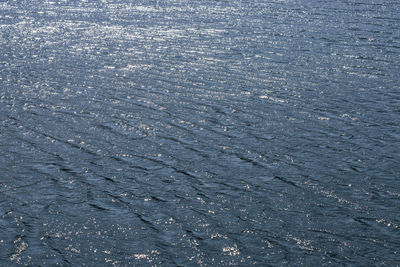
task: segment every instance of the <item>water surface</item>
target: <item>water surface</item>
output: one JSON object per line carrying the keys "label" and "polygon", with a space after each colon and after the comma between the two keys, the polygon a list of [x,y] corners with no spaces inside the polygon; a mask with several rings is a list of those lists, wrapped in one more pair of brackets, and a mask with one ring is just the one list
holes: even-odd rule
{"label": "water surface", "polygon": [[4,266],[85,266],[177,266],[360,265],[395,265],[399,263],[400,254],[400,2],[391,0],[335,1],[312,0],[198,1],[181,0],[161,1],[104,0],[100,1],[3,1],[0,5],[0,264]]}

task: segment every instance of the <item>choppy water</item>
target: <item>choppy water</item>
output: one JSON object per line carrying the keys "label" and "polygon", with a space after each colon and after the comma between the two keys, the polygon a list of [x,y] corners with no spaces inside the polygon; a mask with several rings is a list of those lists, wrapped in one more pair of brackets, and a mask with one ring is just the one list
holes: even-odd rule
{"label": "choppy water", "polygon": [[1,1],[0,8],[0,266],[50,266],[57,265],[120,266],[143,265],[165,266],[288,265],[397,265],[400,261],[400,5],[397,0],[352,0],[192,1],[188,0],[152,1],[105,0],[101,1]]}

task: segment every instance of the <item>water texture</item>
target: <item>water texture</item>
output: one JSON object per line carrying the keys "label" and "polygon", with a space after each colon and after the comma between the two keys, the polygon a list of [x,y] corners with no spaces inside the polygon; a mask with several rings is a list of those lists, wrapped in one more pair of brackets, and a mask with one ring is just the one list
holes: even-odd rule
{"label": "water texture", "polygon": [[0,0],[0,266],[247,266],[312,265],[397,266],[400,260],[400,3],[393,0],[309,0],[199,1],[183,0],[153,1],[101,0],[8,1]]}

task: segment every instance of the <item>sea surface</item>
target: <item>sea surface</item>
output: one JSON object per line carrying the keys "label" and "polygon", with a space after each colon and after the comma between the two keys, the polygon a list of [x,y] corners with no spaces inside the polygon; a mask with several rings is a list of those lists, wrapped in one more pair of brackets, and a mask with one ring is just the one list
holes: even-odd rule
{"label": "sea surface", "polygon": [[350,266],[400,266],[400,2],[396,0],[167,0],[163,1],[93,0],[0,0],[0,266]]}

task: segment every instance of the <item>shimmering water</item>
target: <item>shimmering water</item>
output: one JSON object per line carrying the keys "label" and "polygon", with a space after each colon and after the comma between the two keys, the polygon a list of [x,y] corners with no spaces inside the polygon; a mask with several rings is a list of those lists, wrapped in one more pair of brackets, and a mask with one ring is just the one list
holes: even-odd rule
{"label": "shimmering water", "polygon": [[0,266],[84,266],[184,266],[353,265],[358,266],[379,265],[396,266],[400,261],[400,2],[396,0],[313,0],[197,1],[185,0],[151,1],[103,0],[13,1],[1,0],[0,8]]}

